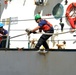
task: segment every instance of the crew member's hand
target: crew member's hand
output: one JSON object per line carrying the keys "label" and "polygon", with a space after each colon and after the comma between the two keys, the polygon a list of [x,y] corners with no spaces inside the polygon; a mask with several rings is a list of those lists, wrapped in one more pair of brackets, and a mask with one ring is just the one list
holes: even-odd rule
{"label": "crew member's hand", "polygon": [[33,32],[31,33],[36,34],[38,32]]}
{"label": "crew member's hand", "polygon": [[28,34],[29,35],[33,32],[31,31],[29,31]]}
{"label": "crew member's hand", "polygon": [[29,36],[32,32],[32,31],[28,29],[24,30],[26,31]]}
{"label": "crew member's hand", "polygon": [[36,34],[38,32],[32,32],[31,29],[28,33],[29,36],[31,33]]}
{"label": "crew member's hand", "polygon": [[0,38],[1,37],[4,35],[0,34]]}
{"label": "crew member's hand", "polygon": [[29,36],[32,32],[34,34],[38,33],[34,31],[34,32],[31,30],[27,29],[25,30]]}
{"label": "crew member's hand", "polygon": [[75,32],[75,29],[71,29],[70,33],[71,31],[72,33]]}

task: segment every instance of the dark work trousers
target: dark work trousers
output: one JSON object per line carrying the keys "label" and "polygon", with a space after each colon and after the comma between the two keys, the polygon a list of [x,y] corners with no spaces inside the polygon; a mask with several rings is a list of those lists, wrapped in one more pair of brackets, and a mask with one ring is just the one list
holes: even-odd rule
{"label": "dark work trousers", "polygon": [[[35,49],[39,49],[42,44],[45,48],[45,49],[49,49],[49,47],[46,41],[48,40],[46,39],[49,39],[52,35],[53,34],[49,35],[43,34],[42,35],[39,39],[37,45],[36,43]],[[52,26],[51,29],[45,32],[46,33],[54,33],[54,30]]]}

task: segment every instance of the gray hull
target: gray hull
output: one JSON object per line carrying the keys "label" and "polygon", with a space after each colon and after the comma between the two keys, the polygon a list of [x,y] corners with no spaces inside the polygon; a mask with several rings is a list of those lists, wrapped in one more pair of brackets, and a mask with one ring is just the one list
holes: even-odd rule
{"label": "gray hull", "polygon": [[0,51],[0,75],[75,75],[76,73],[76,52],[64,52],[60,51],[59,53],[59,51],[55,52],[53,50],[53,52],[51,51],[45,55],[41,55],[39,54],[35,51]]}

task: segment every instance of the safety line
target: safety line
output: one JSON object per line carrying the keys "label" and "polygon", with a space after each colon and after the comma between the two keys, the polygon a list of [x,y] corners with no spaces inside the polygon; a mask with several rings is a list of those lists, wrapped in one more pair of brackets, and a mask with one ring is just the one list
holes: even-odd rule
{"label": "safety line", "polygon": [[[39,32],[35,34],[41,34],[52,35],[56,35],[63,34],[71,32],[71,30],[69,31],[58,33],[41,33]],[[76,29],[73,30],[76,31]]]}
{"label": "safety line", "polygon": [[[55,33],[42,33],[38,32],[34,34],[40,34],[51,35],[56,35],[63,34],[71,32],[72,31],[65,31],[67,32]],[[22,33],[24,34],[15,35],[17,36],[10,37],[10,39],[15,38],[20,36],[27,35],[27,33]],[[76,31],[76,29],[73,30]],[[3,40],[5,40],[4,38]]]}
{"label": "safety line", "polygon": [[[21,21],[26,21],[35,20],[33,19],[25,19],[23,20],[11,20],[10,22]],[[56,19],[54,17],[46,18],[45,18],[42,16],[43,19]],[[64,17],[58,17],[61,18],[66,18],[66,16],[62,16]],[[0,21],[1,22],[8,22],[10,21]],[[47,17],[49,17],[48,15]]]}
{"label": "safety line", "polygon": [[[75,40],[76,42],[76,39],[62,39],[60,40],[47,40],[50,41],[74,41]],[[24,41],[24,42],[29,40],[10,40],[13,41]],[[34,40],[37,41],[39,40]],[[31,39],[30,41],[32,41]]]}
{"label": "safety line", "polygon": [[[24,31],[26,29],[12,29],[9,31]],[[64,30],[67,30],[71,28],[69,28],[64,28]],[[59,29],[53,29],[56,30],[61,30],[61,28],[57,28]]]}

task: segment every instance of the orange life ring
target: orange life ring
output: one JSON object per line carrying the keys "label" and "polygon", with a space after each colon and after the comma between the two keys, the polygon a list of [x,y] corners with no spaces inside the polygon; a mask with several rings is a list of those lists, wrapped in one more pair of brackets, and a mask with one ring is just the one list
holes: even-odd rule
{"label": "orange life ring", "polygon": [[72,10],[72,9],[76,8],[76,3],[72,3],[67,7],[66,11],[66,15],[67,19],[69,22],[72,28],[75,29],[76,27],[76,16],[72,18],[70,15],[70,13]]}

